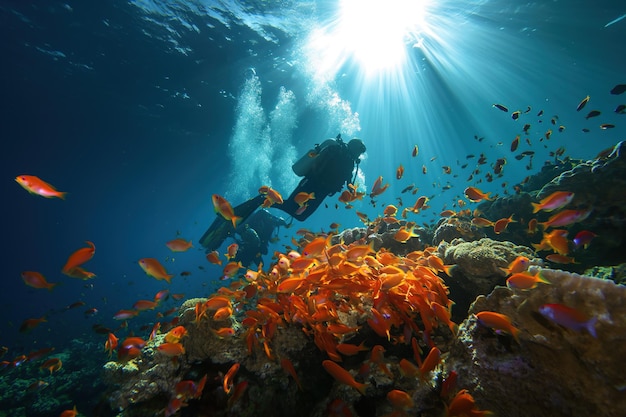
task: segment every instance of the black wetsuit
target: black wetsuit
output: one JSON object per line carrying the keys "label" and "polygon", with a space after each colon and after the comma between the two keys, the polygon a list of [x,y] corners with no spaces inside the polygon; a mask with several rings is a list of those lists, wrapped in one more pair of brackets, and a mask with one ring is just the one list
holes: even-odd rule
{"label": "black wetsuit", "polygon": [[245,267],[254,262],[257,266],[262,260],[262,255],[266,255],[268,252],[269,241],[274,233],[280,226],[288,226],[284,219],[275,216],[263,209],[255,212],[242,224],[237,227],[236,232],[241,238],[238,242],[240,246],[235,261],[241,261]]}
{"label": "black wetsuit", "polygon": [[[302,221],[309,217],[319,206],[323,201],[325,197],[341,191],[345,184],[351,182],[355,161],[349,152],[345,143],[341,141],[336,141],[325,146],[315,158],[314,164],[295,189],[282,205],[274,205],[274,207],[284,211],[292,216],[296,219]],[[295,197],[299,192],[315,193],[315,198],[306,202],[307,206],[299,215],[297,211],[301,208],[295,201]]]}

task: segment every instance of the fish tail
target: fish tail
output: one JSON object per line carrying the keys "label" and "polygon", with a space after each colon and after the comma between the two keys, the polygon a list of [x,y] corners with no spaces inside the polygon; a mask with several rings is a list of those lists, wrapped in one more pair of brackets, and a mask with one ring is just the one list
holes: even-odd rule
{"label": "fish tail", "polygon": [[541,204],[537,203],[531,202],[531,204],[533,207],[533,214],[534,214],[541,210]]}
{"label": "fish tail", "polygon": [[234,228],[237,228],[237,223],[241,221],[242,219],[242,217],[238,216],[232,216],[231,219],[232,223]]}
{"label": "fish tail", "polygon": [[540,271],[536,276],[538,277],[539,281],[540,282],[546,284],[551,284],[551,282],[544,277],[541,273]]}
{"label": "fish tail", "polygon": [[598,318],[597,317],[593,317],[585,323],[585,327],[590,334],[595,338],[597,338],[597,334],[595,326],[598,320]]}
{"label": "fish tail", "polygon": [[369,384],[365,383],[359,383],[357,382],[354,387],[364,396],[366,395],[366,391],[369,386]]}
{"label": "fish tail", "polygon": [[171,284],[171,280],[174,275],[168,274],[169,275],[166,275],[162,278],[169,284]]}
{"label": "fish tail", "polygon": [[63,200],[65,200],[65,199],[67,192],[58,192],[55,196]]}

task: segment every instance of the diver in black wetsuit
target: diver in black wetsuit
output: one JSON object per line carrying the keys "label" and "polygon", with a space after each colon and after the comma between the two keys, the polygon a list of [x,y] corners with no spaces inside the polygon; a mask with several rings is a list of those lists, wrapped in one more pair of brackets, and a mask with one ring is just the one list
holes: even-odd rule
{"label": "diver in black wetsuit", "polygon": [[267,254],[270,241],[278,232],[280,226],[284,226],[288,227],[289,225],[284,219],[273,215],[263,208],[255,212],[243,223],[238,226],[235,232],[239,237],[235,239],[239,246],[239,248],[233,261],[239,261],[246,267],[254,262],[258,266],[262,261],[262,256]]}
{"label": "diver in black wetsuit", "polygon": [[[346,145],[339,134],[336,139],[329,139],[321,144],[316,145],[315,149],[310,151],[294,164],[292,168],[297,175],[304,177],[283,204],[272,206],[288,213],[296,219],[302,221],[309,217],[321,204],[326,196],[329,196],[341,191],[345,184],[354,183],[353,172],[360,162],[360,156],[367,150],[361,139],[352,139]],[[306,208],[301,207],[294,199],[301,192],[314,194],[316,198],[306,201]]]}
{"label": "diver in black wetsuit", "polygon": [[[282,210],[296,219],[302,221],[309,217],[321,204],[326,196],[332,195],[342,190],[343,185],[354,182],[353,173],[358,166],[361,156],[366,150],[364,143],[359,139],[352,139],[346,144],[342,139],[340,134],[334,139],[329,139],[319,144],[298,160],[292,167],[295,173],[303,178],[291,195],[280,204],[275,204],[271,207]],[[216,250],[228,236],[234,232],[232,224],[219,215],[200,239],[200,243],[209,251]],[[241,223],[245,224],[248,217],[263,204],[267,196],[260,194],[233,208],[235,215],[241,218]],[[302,204],[298,204],[296,197],[301,193],[313,193],[315,197]]]}

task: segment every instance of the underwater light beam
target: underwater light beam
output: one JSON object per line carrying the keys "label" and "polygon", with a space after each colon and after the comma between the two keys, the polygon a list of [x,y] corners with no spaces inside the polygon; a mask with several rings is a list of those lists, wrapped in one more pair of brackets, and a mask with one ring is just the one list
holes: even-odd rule
{"label": "underwater light beam", "polygon": [[314,54],[318,56],[316,67],[319,73],[332,78],[347,61],[354,60],[365,74],[372,74],[395,70],[407,61],[407,45],[417,45],[421,44],[419,35],[424,26],[429,0],[341,0],[335,18],[324,27],[312,33],[309,40],[309,47]]}

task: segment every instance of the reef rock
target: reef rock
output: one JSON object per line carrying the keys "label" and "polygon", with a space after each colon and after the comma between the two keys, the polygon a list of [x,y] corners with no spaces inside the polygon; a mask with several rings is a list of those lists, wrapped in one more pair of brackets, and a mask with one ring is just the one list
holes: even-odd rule
{"label": "reef rock", "polygon": [[[566,415],[571,416],[599,416],[614,417],[623,416],[626,409],[626,366],[623,359],[626,355],[626,344],[624,340],[626,333],[626,288],[609,281],[560,271],[543,269],[540,274],[552,284],[541,284],[535,289],[524,291],[498,287],[489,295],[479,297],[471,307],[469,312],[494,311],[507,315],[519,330],[519,343],[507,334],[497,334],[491,329],[481,325],[473,314],[461,324],[456,342],[452,346],[446,364],[447,370],[455,370],[459,376],[459,386],[470,390],[480,405],[498,415],[513,417]],[[549,303],[558,303],[574,308],[587,318],[592,319],[597,338],[591,335],[586,329],[574,330],[560,326],[539,314],[539,307]]]}
{"label": "reef rock", "polygon": [[504,285],[506,273],[501,268],[506,268],[516,257],[522,255],[527,257],[531,260],[530,264],[539,264],[543,261],[534,258],[534,253],[530,248],[523,246],[518,246],[510,242],[501,242],[486,238],[468,243],[461,239],[456,239],[449,243],[444,241],[438,246],[439,255],[446,265],[456,265],[451,271],[451,275],[446,281],[456,305],[453,310],[455,319],[465,319],[468,305],[479,295],[485,295],[492,291],[496,285]]}
{"label": "reef rock", "polygon": [[436,227],[432,241],[432,245],[437,245],[443,241],[450,242],[455,239],[460,238],[466,241],[471,241],[486,237],[484,231],[480,228],[471,223],[471,219],[460,216],[451,216],[453,217],[441,218]]}
{"label": "reef rock", "polygon": [[570,227],[570,238],[580,231],[585,229],[593,232],[598,235],[587,249],[578,253],[575,259],[580,263],[579,268],[601,265],[605,266],[626,262],[626,192],[626,142],[619,142],[607,157],[594,159],[577,165],[570,170],[564,172],[544,186],[538,193],[537,198],[543,198],[555,191],[560,191],[564,190],[574,192],[575,196],[568,208],[591,209],[591,215],[582,223],[576,224]]}
{"label": "reef rock", "polygon": [[[184,364],[158,352],[156,348],[157,343],[161,343],[164,336],[160,334],[154,342],[143,348],[141,356],[126,362],[109,362],[105,364],[103,373],[104,381],[112,389],[107,396],[111,410],[120,411],[126,410],[124,416],[140,415],[150,410],[155,413],[164,409],[171,394],[174,390],[175,385],[182,379]],[[130,407],[141,403],[141,411],[137,415]]]}

